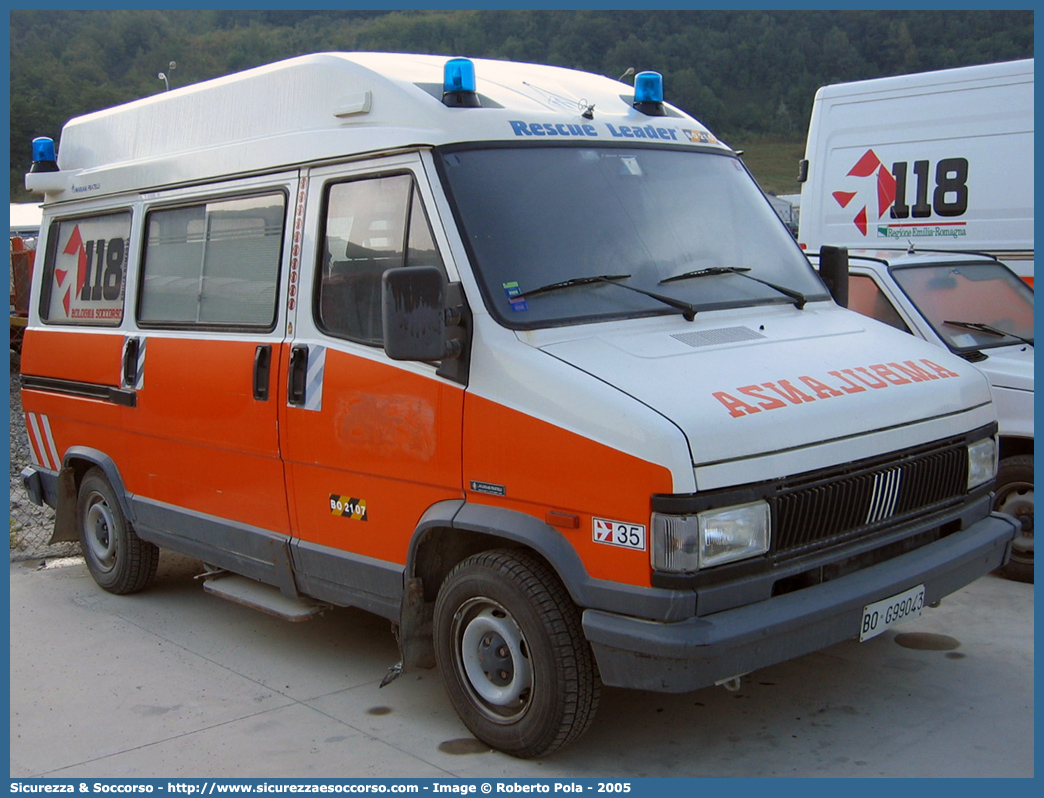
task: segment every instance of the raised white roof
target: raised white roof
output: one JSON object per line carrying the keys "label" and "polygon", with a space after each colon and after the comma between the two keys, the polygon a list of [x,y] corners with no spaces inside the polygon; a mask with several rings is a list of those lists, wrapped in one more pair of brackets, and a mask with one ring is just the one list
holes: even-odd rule
{"label": "raised white roof", "polygon": [[827,98],[909,91],[915,93],[930,87],[951,86],[962,88],[970,88],[982,83],[1022,81],[1033,82],[1034,72],[1034,59],[1019,60],[970,66],[827,85],[817,90],[817,98]]}
{"label": "raised white roof", "polygon": [[[556,67],[473,59],[482,108],[449,108],[441,102],[443,70],[448,57],[378,53],[322,53],[298,57],[167,92],[73,119],[65,125],[58,146],[59,173],[27,175],[27,187],[47,192],[49,201],[106,194],[279,168],[309,162],[411,147],[474,141],[580,139],[608,141],[651,138],[662,144],[723,146],[695,120],[667,104],[667,117],[649,117],[631,107],[633,87],[601,76]],[[592,106],[589,119],[582,116]]]}

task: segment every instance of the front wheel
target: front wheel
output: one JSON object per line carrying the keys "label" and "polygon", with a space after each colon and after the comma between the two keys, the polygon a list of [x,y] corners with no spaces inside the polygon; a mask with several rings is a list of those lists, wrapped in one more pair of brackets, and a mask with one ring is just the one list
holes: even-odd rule
{"label": "front wheel", "polygon": [[543,561],[527,552],[498,550],[479,553],[459,563],[442,585],[435,605],[434,626],[436,659],[450,699],[461,719],[477,738],[501,751],[524,759],[548,755],[580,737],[594,719],[600,692],[600,682],[595,671],[593,657],[582,632],[580,614],[557,577]]}
{"label": "front wheel", "polygon": [[79,487],[77,505],[77,520],[82,548],[89,572],[100,587],[114,594],[127,594],[143,590],[154,578],[158,564],[158,549],[154,544],[143,541],[138,537],[124,515],[115,494],[103,472],[96,467],[85,474]]}
{"label": "front wheel", "polygon": [[1009,563],[997,571],[1003,576],[1019,582],[1033,583],[1033,512],[1034,508],[1033,459],[1031,455],[1019,455],[1002,460],[998,472],[994,509],[1014,516],[1021,526],[1021,530],[1013,544]]}

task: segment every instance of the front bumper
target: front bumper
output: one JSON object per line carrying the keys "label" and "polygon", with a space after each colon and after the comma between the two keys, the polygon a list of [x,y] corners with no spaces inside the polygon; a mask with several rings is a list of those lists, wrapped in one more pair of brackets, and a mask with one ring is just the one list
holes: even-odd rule
{"label": "front bumper", "polygon": [[729,678],[816,651],[858,636],[864,606],[924,583],[926,604],[935,602],[1005,563],[1018,528],[1013,519],[1005,515],[993,514],[965,529],[901,556],[824,583],[734,609],[672,623],[661,623],[590,609],[583,612],[583,628],[595,656],[604,685],[677,693],[699,689]]}

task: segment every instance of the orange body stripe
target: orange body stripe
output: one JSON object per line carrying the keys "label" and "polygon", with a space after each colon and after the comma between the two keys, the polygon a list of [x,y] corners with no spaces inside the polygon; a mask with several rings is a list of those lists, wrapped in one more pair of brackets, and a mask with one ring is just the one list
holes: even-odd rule
{"label": "orange body stripe", "polygon": [[[404,565],[411,536],[424,511],[438,501],[461,498],[461,434],[463,389],[407,370],[328,347],[326,351],[321,411],[282,406],[283,454],[286,460],[297,535],[304,540]],[[330,495],[350,496],[367,504],[366,522],[330,512]]]}
{"label": "orange body stripe", "polygon": [[473,480],[504,487],[504,497],[468,490],[468,501],[514,509],[544,520],[548,512],[555,511],[580,516],[579,529],[558,531],[573,545],[592,577],[643,586],[650,586],[651,570],[649,553],[593,542],[592,517],[638,524],[648,527],[651,513],[650,498],[654,493],[671,493],[674,484],[669,470],[483,398],[467,394],[464,451],[464,484],[467,489]]}
{"label": "orange body stripe", "polygon": [[289,535],[289,523],[279,449],[276,407],[278,392],[273,384],[268,402],[253,399],[253,364],[256,347],[263,342],[151,337],[147,339],[143,386],[137,393],[137,407],[127,409],[124,417],[128,434],[127,458],[120,465],[128,490],[144,497]]}
{"label": "orange body stripe", "polygon": [[26,375],[57,378],[103,385],[118,386],[120,382],[121,359],[124,336],[123,332],[87,332],[82,327],[74,329],[26,329],[21,357],[21,372]]}

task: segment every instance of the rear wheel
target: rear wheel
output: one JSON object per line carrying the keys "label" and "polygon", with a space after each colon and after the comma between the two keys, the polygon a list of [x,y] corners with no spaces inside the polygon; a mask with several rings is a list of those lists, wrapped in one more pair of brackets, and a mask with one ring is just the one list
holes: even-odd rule
{"label": "rear wheel", "polygon": [[158,547],[138,538],[123,513],[115,494],[103,472],[95,467],[84,475],[79,488],[77,506],[77,520],[82,548],[88,569],[99,586],[113,594],[130,594],[144,589],[154,578],[158,564]]}
{"label": "rear wheel", "polygon": [[998,472],[994,509],[1014,516],[1021,526],[1021,530],[1013,544],[1010,562],[997,571],[1004,577],[1021,582],[1033,583],[1033,520],[1034,500],[1033,477],[1033,458],[1029,455],[1020,455],[1002,460]]}
{"label": "rear wheel", "polygon": [[461,719],[477,738],[497,749],[521,758],[543,757],[574,741],[587,729],[595,716],[600,690],[593,657],[581,630],[580,613],[555,575],[543,561],[527,552],[487,551],[464,560],[448,576],[439,593],[435,608],[434,625],[436,658],[450,699]]}

